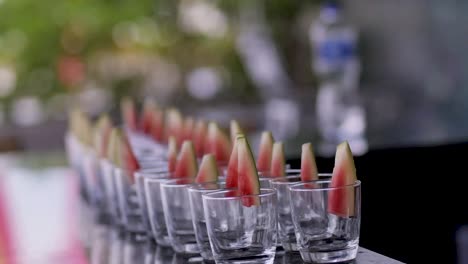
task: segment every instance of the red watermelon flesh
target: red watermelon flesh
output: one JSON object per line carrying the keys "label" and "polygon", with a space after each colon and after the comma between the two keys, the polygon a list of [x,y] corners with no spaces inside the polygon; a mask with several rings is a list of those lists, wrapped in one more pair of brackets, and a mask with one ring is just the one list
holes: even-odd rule
{"label": "red watermelon flesh", "polygon": [[306,143],[302,145],[301,162],[301,180],[304,182],[309,181],[318,180],[318,172],[312,147],[312,143]]}
{"label": "red watermelon flesh", "polygon": [[182,145],[181,150],[177,159],[174,175],[175,178],[195,178],[197,175],[198,166],[192,141],[184,141]]}
{"label": "red watermelon flesh", "polygon": [[123,135],[122,141],[123,147],[122,151],[123,159],[123,163],[124,169],[126,169],[129,173],[129,175],[131,183],[135,182],[134,181],[134,173],[140,169],[140,166],[132,150],[127,136]]}
{"label": "red watermelon flesh", "polygon": [[137,131],[137,120],[135,107],[133,102],[130,98],[126,97],[122,99],[121,104],[121,112],[123,120],[124,123],[127,128],[133,131]]}
{"label": "red watermelon flesh", "polygon": [[176,167],[177,157],[177,144],[176,140],[174,136],[170,136],[168,140],[168,158],[167,156],[168,162],[168,168],[169,172],[174,172]]}
{"label": "red watermelon flesh", "polygon": [[256,195],[260,194],[260,187],[258,174],[254,159],[252,154],[251,149],[245,137],[237,137],[238,151],[238,188],[240,196],[249,196],[247,197],[242,197],[242,204],[247,207],[261,204],[260,203],[259,197],[248,195]]}
{"label": "red watermelon flesh", "polygon": [[231,144],[230,140],[227,136],[219,127],[216,123],[212,122],[208,126],[208,132],[207,137],[205,141],[205,154],[208,153],[214,154],[219,165],[227,164],[229,160],[231,152]]}
{"label": "red watermelon flesh", "polygon": [[355,167],[352,153],[348,143],[343,141],[337,148],[335,160],[335,166],[334,168],[330,187],[339,188],[337,189],[333,189],[329,191],[328,202],[328,212],[343,217],[351,217],[355,215],[355,190],[353,186],[357,180]]}
{"label": "red watermelon flesh", "polygon": [[154,140],[158,142],[162,142],[164,138],[164,119],[163,112],[160,110],[156,109],[153,114],[150,131],[151,136]]}
{"label": "red watermelon flesh", "polygon": [[193,136],[193,140],[197,157],[202,157],[204,154],[205,142],[207,130],[207,126],[206,124],[203,120],[199,120],[196,124],[194,130]]}
{"label": "red watermelon flesh", "polygon": [[235,120],[231,120],[230,125],[230,131],[231,141],[234,145],[235,139],[236,141],[236,136],[239,134],[244,134],[244,133],[238,122]]}
{"label": "red watermelon flesh", "polygon": [[[238,188],[238,144],[236,140],[228,163],[227,169],[226,182],[226,188],[229,189],[234,189]],[[227,196],[235,196],[237,192],[233,191],[228,193]]]}
{"label": "red watermelon flesh", "polygon": [[275,142],[273,146],[272,157],[271,167],[270,174],[273,177],[284,177],[286,173],[285,168],[285,160],[284,147],[282,142]]}
{"label": "red watermelon flesh", "polygon": [[145,100],[142,113],[141,114],[140,122],[139,127],[142,132],[148,135],[152,133],[151,132],[153,124],[154,115],[155,113],[156,107],[155,103],[151,100]]}
{"label": "red watermelon flesh", "polygon": [[266,131],[262,133],[261,138],[259,149],[259,153],[257,161],[257,167],[260,172],[270,172],[272,153],[274,141],[273,137],[271,132],[267,131]]}
{"label": "red watermelon flesh", "polygon": [[219,174],[215,158],[212,154],[207,154],[203,156],[201,164],[196,178],[196,182],[199,183],[216,182],[218,179]]}

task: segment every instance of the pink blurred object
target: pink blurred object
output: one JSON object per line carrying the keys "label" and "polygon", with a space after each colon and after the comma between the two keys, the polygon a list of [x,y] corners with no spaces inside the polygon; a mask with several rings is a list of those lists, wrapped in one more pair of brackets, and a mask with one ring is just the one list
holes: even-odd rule
{"label": "pink blurred object", "polygon": [[14,258],[15,254],[14,253],[14,247],[11,232],[12,232],[10,224],[10,220],[7,211],[8,210],[6,197],[4,189],[3,178],[0,178],[0,264],[6,264],[15,263]]}

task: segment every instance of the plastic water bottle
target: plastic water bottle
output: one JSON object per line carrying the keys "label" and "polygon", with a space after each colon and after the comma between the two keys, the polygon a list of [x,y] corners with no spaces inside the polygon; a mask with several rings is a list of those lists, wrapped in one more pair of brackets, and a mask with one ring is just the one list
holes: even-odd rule
{"label": "plastic water bottle", "polygon": [[317,127],[321,137],[319,148],[322,154],[332,155],[336,149],[336,145],[345,140],[349,141],[354,153],[358,154],[363,153],[367,150],[367,141],[364,136],[366,124],[365,113],[359,94],[360,61],[357,50],[358,34],[356,30],[344,20],[340,6],[335,2],[327,2],[321,7],[318,19],[311,24],[309,35],[312,50],[312,68],[319,81],[319,87],[317,96],[316,109],[318,123]]}

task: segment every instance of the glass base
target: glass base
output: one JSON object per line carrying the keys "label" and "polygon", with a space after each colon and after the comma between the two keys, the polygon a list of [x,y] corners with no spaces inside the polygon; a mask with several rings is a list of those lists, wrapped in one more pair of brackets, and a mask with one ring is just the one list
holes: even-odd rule
{"label": "glass base", "polygon": [[354,247],[342,250],[338,250],[325,252],[326,251],[316,252],[311,252],[304,250],[300,250],[300,254],[303,260],[304,261],[310,263],[332,263],[343,262],[352,260],[356,258],[359,246]]}
{"label": "glass base", "polygon": [[216,264],[273,264],[275,259],[275,254],[271,254],[273,255],[265,255],[254,257],[243,258],[233,259],[225,259],[227,260],[220,259],[216,259]]}
{"label": "glass base", "polygon": [[181,245],[175,245],[173,242],[172,245],[173,249],[177,254],[184,255],[198,255],[200,252],[198,245],[199,244],[193,243],[188,243]]}
{"label": "glass base", "polygon": [[168,236],[163,236],[165,237],[157,237],[155,238],[157,245],[161,246],[162,247],[172,247],[170,239]]}
{"label": "glass base", "polygon": [[282,242],[282,246],[284,250],[284,251],[291,252],[297,252],[298,250],[297,243]]}

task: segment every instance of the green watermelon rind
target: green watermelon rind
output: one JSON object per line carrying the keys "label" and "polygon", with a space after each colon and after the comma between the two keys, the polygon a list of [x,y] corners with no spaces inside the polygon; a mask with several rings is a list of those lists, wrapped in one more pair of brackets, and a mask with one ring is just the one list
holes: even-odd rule
{"label": "green watermelon rind", "polygon": [[284,177],[286,173],[285,168],[285,160],[284,147],[282,142],[275,142],[273,145],[272,157],[270,169],[270,175],[273,177]]}
{"label": "green watermelon rind", "polygon": [[[305,143],[302,145],[301,162],[301,180],[305,182],[305,181],[309,181],[318,180],[318,172],[315,160],[314,152],[313,151],[312,144],[310,143]],[[303,163],[309,163],[308,167],[309,171],[305,171],[306,169],[304,165],[306,165]]]}
{"label": "green watermelon rind", "polygon": [[168,139],[168,150],[167,155],[168,165],[168,169],[170,172],[174,172],[175,171],[177,156],[177,144],[176,140],[174,136],[170,136]]}
{"label": "green watermelon rind", "polygon": [[230,134],[232,143],[234,143],[237,137],[237,135],[243,135],[244,133],[240,125],[237,121],[238,120],[231,120],[230,123]]}

